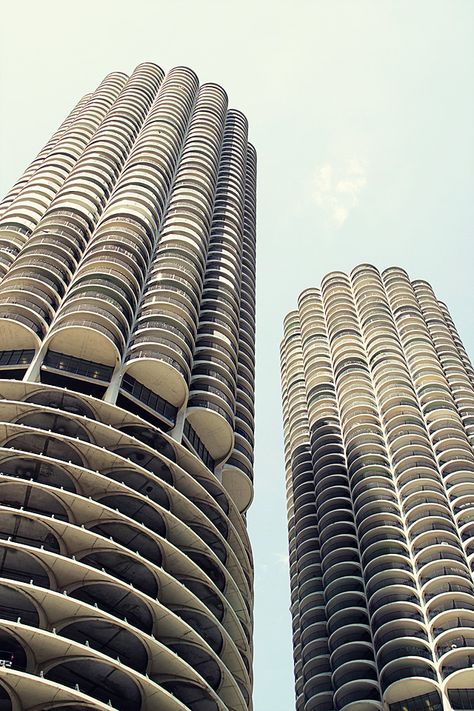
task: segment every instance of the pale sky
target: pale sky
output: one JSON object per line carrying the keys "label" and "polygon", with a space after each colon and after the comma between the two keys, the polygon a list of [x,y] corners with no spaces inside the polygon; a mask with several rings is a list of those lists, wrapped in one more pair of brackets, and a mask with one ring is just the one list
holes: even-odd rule
{"label": "pale sky", "polygon": [[218,82],[227,90],[231,106],[241,109],[249,118],[250,136],[258,152],[258,267],[256,491],[249,521],[256,566],[254,711],[291,711],[294,707],[287,557],[286,521],[278,351],[284,315],[295,306],[298,294],[306,287],[318,285],[326,272],[336,269],[349,270],[359,262],[370,262],[381,268],[396,264],[406,268],[412,278],[426,278],[449,307],[470,355],[474,354],[473,267],[474,110],[473,63],[474,0],[253,0],[132,0],[83,0],[79,3],[25,0],[3,6],[0,51],[0,194],[6,192],[81,95],[95,88],[110,70],[130,71],[142,61],[154,61],[167,70],[180,63],[194,68],[201,80]]}

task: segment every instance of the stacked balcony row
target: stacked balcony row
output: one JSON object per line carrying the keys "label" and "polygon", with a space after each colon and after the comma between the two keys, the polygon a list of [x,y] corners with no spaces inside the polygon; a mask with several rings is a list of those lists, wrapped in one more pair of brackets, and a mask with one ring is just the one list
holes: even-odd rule
{"label": "stacked balcony row", "polygon": [[[16,259],[47,211],[59,191],[82,155],[86,147],[101,126],[104,120],[126,83],[127,77],[121,74],[112,74],[107,76],[94,93],[84,101],[81,101],[64,128],[57,139],[53,136],[50,143],[45,148],[46,155],[41,159],[40,164],[16,195],[10,199],[6,199],[7,203],[0,219],[0,278],[16,263]],[[21,268],[19,276],[22,277]]]}
{"label": "stacked balcony row", "polygon": [[82,259],[91,234],[120,171],[128,151],[140,127],[161,78],[161,70],[142,64],[127,81],[123,77],[114,94],[108,89],[110,107],[103,102],[108,110],[100,125],[80,154],[75,164],[34,228],[0,284],[0,316],[9,321],[3,324],[7,347],[12,344],[31,347],[39,346],[54,319],[57,323],[57,310]]}
{"label": "stacked balcony row", "polygon": [[0,217],[4,213],[9,206],[26,186],[37,172],[45,160],[50,154],[59,141],[75,122],[91,99],[92,94],[86,94],[77,104],[43,148],[17,181],[0,203]]}

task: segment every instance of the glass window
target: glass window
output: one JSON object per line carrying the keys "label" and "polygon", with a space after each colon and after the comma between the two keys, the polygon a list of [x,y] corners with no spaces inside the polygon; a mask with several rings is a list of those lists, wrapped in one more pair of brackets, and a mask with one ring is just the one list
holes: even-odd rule
{"label": "glass window", "polygon": [[457,689],[455,690],[449,690],[448,692],[449,700],[453,708],[465,710],[470,710],[474,709],[474,689]]}
{"label": "glass window", "polygon": [[26,350],[16,350],[0,351],[0,367],[12,366],[17,365],[28,365],[32,360],[35,352],[34,349],[30,349]]}
{"label": "glass window", "polygon": [[[390,705],[390,711],[443,711],[443,707],[441,699],[437,691],[425,694],[401,701]],[[461,707],[464,708],[474,708],[474,707]]]}

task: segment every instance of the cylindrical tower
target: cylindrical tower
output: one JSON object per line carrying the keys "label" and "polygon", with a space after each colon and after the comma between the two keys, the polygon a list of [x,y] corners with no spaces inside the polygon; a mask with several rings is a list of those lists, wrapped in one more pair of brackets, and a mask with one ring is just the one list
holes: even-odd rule
{"label": "cylindrical tower", "polygon": [[472,369],[445,306],[438,301],[427,282],[411,281],[402,269],[390,268],[381,274],[371,265],[360,265],[348,276],[337,271],[326,276],[320,289],[310,289],[301,294],[298,309],[287,317],[281,351],[295,669],[297,711],[441,710],[469,708],[474,702],[474,582],[473,578],[474,458],[472,447],[473,396]]}
{"label": "cylindrical tower", "polygon": [[[247,142],[246,121],[239,112],[228,110],[226,93],[214,83],[201,86],[191,69],[178,66],[166,75],[154,64],[144,63],[130,75],[110,74],[94,94],[84,97],[1,204],[0,242],[17,233],[0,282],[0,585],[0,707],[14,711],[80,711],[115,708],[119,711],[247,711],[251,710],[253,567],[244,514],[252,499],[253,419],[246,425],[246,486],[225,472],[239,432],[239,373],[244,372],[246,407],[253,414],[253,347],[240,350],[238,335],[243,323],[253,346],[255,240],[255,151]],[[226,422],[206,415],[214,403],[207,390],[188,402],[197,382],[221,372],[211,347],[199,340],[202,323],[217,323],[226,297],[232,305],[232,370],[221,369],[231,383]],[[232,280],[211,290],[218,260],[232,265]]]}

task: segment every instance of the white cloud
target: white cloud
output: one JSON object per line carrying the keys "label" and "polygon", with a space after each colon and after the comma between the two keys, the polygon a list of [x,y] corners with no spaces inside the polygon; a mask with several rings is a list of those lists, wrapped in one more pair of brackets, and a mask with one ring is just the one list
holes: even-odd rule
{"label": "white cloud", "polygon": [[283,566],[285,568],[289,567],[289,553],[286,552],[282,553],[276,554],[276,561],[279,566]]}
{"label": "white cloud", "polygon": [[330,225],[336,229],[341,228],[348,218],[349,214],[359,203],[359,195],[365,187],[367,182],[366,173],[366,166],[363,161],[353,158],[338,165],[328,162],[317,169],[312,179],[311,190],[312,198],[325,214]]}

